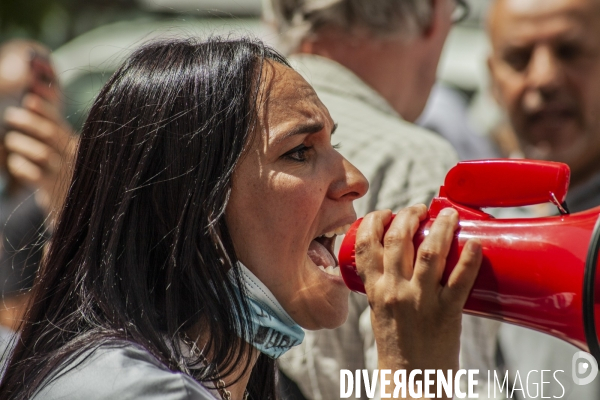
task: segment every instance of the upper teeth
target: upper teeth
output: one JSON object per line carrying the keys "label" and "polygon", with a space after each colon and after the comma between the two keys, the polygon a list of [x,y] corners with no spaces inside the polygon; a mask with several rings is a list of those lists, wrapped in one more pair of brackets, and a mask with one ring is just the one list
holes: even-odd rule
{"label": "upper teeth", "polygon": [[326,267],[322,266],[318,266],[319,269],[326,273],[330,275],[337,276],[341,276],[341,272],[339,266],[330,266]]}
{"label": "upper teeth", "polygon": [[347,225],[342,226],[332,231],[326,233],[322,235],[328,238],[330,238],[336,235],[340,236],[341,235],[345,235],[348,231],[350,228],[351,224],[347,224]]}

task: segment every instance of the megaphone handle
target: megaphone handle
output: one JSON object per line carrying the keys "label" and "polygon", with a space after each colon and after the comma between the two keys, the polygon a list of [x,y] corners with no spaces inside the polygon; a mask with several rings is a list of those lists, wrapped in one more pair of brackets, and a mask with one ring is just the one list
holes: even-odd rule
{"label": "megaphone handle", "polygon": [[440,197],[446,197],[455,203],[471,207],[476,209],[492,207],[516,207],[546,203],[552,200],[552,195],[559,205],[565,200],[570,180],[570,170],[566,164],[553,162],[528,160],[500,159],[474,160],[461,162],[451,169],[446,176]]}

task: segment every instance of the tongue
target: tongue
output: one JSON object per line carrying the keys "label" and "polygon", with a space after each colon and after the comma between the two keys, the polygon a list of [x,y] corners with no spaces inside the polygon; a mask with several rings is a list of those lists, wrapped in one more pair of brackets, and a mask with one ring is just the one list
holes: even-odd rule
{"label": "tongue", "polygon": [[336,261],[332,255],[322,244],[315,240],[313,240],[310,244],[309,248],[307,253],[310,259],[318,266],[322,266],[326,267],[331,266],[336,266]]}

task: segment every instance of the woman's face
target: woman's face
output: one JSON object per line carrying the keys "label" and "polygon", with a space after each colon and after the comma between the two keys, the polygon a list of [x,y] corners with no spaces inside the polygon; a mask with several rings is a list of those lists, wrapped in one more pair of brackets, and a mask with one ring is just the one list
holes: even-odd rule
{"label": "woman's face", "polygon": [[339,274],[339,268],[325,268],[338,265],[333,255],[333,239],[325,237],[340,231],[357,218],[351,202],[367,193],[368,184],[363,175],[335,150],[331,142],[334,124],[327,110],[309,84],[296,72],[280,64],[267,62],[263,70],[263,92],[266,96],[259,106],[259,129],[247,153],[242,158],[234,174],[232,190],[226,213],[227,224],[239,259],[269,288],[284,308],[298,324],[307,329],[334,328],[345,322],[348,310],[348,290]]}

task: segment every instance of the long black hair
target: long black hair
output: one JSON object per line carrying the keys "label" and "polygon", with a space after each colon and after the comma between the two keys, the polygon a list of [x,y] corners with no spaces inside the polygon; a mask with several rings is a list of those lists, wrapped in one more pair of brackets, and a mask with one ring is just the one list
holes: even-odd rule
{"label": "long black hair", "polygon": [[[0,387],[0,399],[20,399],[30,397],[63,365],[93,346],[117,339],[133,342],[144,347],[172,370],[187,372],[190,360],[180,353],[182,333],[191,327],[200,325],[208,340],[204,354],[211,354],[211,365],[199,365],[194,377],[202,382],[229,375],[244,361],[247,369],[251,350],[238,335],[238,329],[247,329],[248,303],[236,301],[234,284],[240,283],[233,246],[224,218],[234,169],[252,138],[257,120],[257,103],[261,98],[262,67],[265,59],[289,66],[283,57],[258,41],[249,39],[231,40],[214,38],[203,42],[192,39],[161,41],[148,44],[133,53],[114,74],[97,97],[82,131],[71,184],[45,259],[34,287],[32,303]],[[252,373],[248,389],[252,399],[275,399],[275,368],[273,360],[261,355]],[[235,279],[227,279],[230,268]]]}

